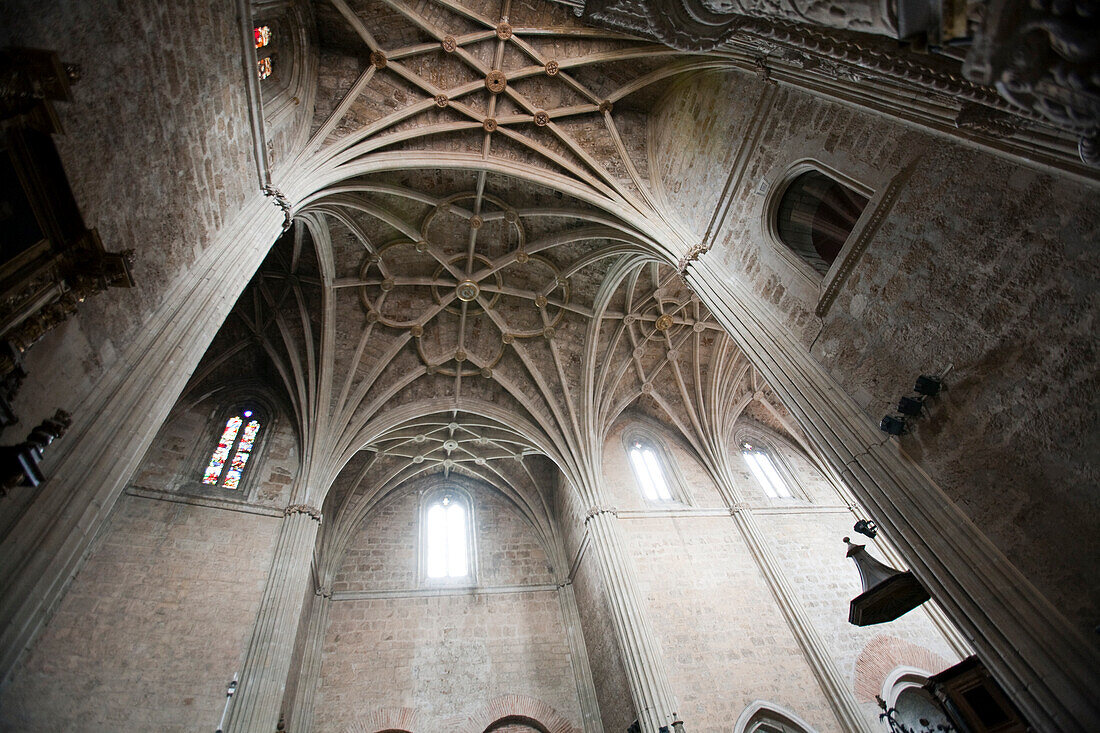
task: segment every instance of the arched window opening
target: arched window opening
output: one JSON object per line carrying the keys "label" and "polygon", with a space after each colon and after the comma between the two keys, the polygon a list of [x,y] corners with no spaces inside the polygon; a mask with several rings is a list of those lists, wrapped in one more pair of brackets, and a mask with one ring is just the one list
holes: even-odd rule
{"label": "arched window opening", "polygon": [[673,498],[663,466],[655,446],[644,441],[640,438],[635,438],[629,442],[629,457],[637,481],[646,499],[656,502],[671,502]]}
{"label": "arched window opening", "polygon": [[[231,490],[238,489],[244,471],[254,449],[261,425],[258,419],[253,419],[253,411],[246,409],[238,415],[231,417],[226,423],[218,443],[213,452],[205,470],[202,482],[206,485],[217,486]],[[232,460],[227,460],[232,454]]]}
{"label": "arched window opening", "polygon": [[425,568],[427,577],[431,579],[455,579],[468,577],[470,573],[468,550],[468,521],[466,503],[454,493],[444,493],[429,504],[425,516],[425,546],[426,555]]}
{"label": "arched window opening", "polygon": [[757,700],[747,706],[742,712],[734,726],[734,733],[814,733],[813,729],[801,718],[792,712],[771,703]]}
{"label": "arched window opening", "polygon": [[795,177],[783,192],[776,216],[776,227],[780,240],[823,276],[839,255],[869,199],[860,193],[816,170],[810,170]]}
{"label": "arched window opening", "polygon": [[260,79],[265,80],[271,77],[275,69],[275,57],[278,51],[278,43],[279,35],[272,25],[265,24],[255,26],[253,31],[257,58],[257,72]]}
{"label": "arched window opening", "polygon": [[775,465],[769,453],[764,447],[744,440],[741,444],[741,451],[751,471],[768,496],[772,498],[793,498],[793,494],[776,469]]}

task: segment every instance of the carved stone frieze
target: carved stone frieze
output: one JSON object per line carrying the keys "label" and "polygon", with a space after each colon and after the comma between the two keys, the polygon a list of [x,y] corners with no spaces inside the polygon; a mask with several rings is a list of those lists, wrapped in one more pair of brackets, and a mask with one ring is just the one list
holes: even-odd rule
{"label": "carved stone frieze", "polygon": [[824,3],[795,0],[766,1],[762,0],[603,0],[588,0],[585,5],[585,18],[596,24],[646,36],[678,49],[688,51],[709,51],[715,48],[739,29],[746,19],[765,19],[891,37],[897,36],[894,22],[883,10],[884,4],[859,0],[834,0]]}
{"label": "carved stone frieze", "polygon": [[994,138],[1002,138],[1007,137],[1028,127],[1028,122],[1018,116],[982,105],[972,104],[964,104],[956,117],[955,124],[959,129],[975,131]]}
{"label": "carved stone frieze", "polygon": [[1038,115],[1060,128],[1080,135],[1079,150],[1083,161],[1091,165],[1100,165],[1100,156],[1096,155],[1096,139],[1100,126],[1100,1],[1090,0],[1074,3],[1054,3],[1041,0],[985,0],[972,8],[978,19],[975,39],[964,64],[964,72],[970,80],[996,88],[1005,99],[1022,109]]}
{"label": "carved stone frieze", "polygon": [[272,199],[274,204],[284,213],[283,231],[289,230],[292,225],[292,207],[289,200],[280,190],[269,184],[263,186],[262,190],[264,195]]}
{"label": "carved stone frieze", "polygon": [[302,504],[295,504],[287,506],[284,510],[284,516],[288,517],[297,514],[305,514],[320,524],[322,520],[322,515],[321,510],[310,505]]}

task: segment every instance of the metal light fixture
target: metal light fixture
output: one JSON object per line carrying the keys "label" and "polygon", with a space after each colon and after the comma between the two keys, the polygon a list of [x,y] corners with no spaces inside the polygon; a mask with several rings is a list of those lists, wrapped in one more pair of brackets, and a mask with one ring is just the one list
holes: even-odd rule
{"label": "metal light fixture", "polygon": [[930,599],[929,594],[910,571],[900,571],[880,562],[868,554],[864,545],[853,545],[846,536],[843,540],[848,545],[847,556],[855,562],[861,578],[863,592],[850,602],[849,622],[857,626],[865,626],[892,621]]}
{"label": "metal light fixture", "polygon": [[913,417],[919,416],[923,408],[923,400],[906,396],[900,398],[897,407],[897,411],[903,415]]}
{"label": "metal light fixture", "polygon": [[932,375],[920,375],[916,381],[914,391],[921,395],[932,397],[937,396],[942,387],[942,381],[940,377]]}
{"label": "metal light fixture", "polygon": [[853,527],[853,530],[870,538],[873,539],[877,536],[877,526],[873,520],[862,519],[862,520],[857,521]]}
{"label": "metal light fixture", "polygon": [[906,424],[903,418],[896,417],[891,415],[888,415],[883,417],[880,423],[880,430],[890,435],[899,436],[906,432]]}

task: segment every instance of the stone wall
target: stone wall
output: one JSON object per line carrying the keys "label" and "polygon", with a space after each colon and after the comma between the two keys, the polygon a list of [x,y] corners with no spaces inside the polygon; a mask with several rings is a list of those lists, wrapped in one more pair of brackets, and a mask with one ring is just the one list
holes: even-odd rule
{"label": "stone wall", "polygon": [[[751,141],[747,164],[734,181],[729,211],[704,262],[753,288],[762,303],[822,363],[876,424],[912,386],[916,376],[952,367],[943,396],[931,404],[931,415],[899,443],[1032,582],[1090,639],[1100,604],[1100,588],[1089,578],[1100,557],[1100,540],[1093,530],[1100,515],[1097,495],[1080,488],[1096,484],[1095,449],[1100,426],[1083,395],[1094,394],[1100,382],[1096,368],[1097,265],[1091,254],[1100,229],[1100,210],[1095,185],[1059,176],[867,113],[782,87],[775,91],[754,76],[732,72],[700,74],[677,86],[662,102],[651,130],[665,188],[677,187],[674,200],[685,223],[702,237],[720,196],[716,182],[729,174],[746,116],[766,93],[774,95],[760,139]],[[791,165],[809,158],[881,195],[896,176],[907,176],[896,199],[822,319],[814,314],[821,296],[821,283],[769,239],[763,225],[768,186],[776,190]],[[1054,535],[1074,549],[1068,556],[1047,541]],[[715,121],[696,128],[694,119]]]}
{"label": "stone wall", "polygon": [[123,495],[88,560],[30,652],[0,695],[0,729],[14,731],[175,731],[214,730],[223,709],[226,684],[241,667],[278,534],[278,518]]}
{"label": "stone wall", "polygon": [[245,91],[240,28],[234,5],[210,0],[166,3],[144,0],[119,5],[108,11],[98,3],[47,3],[19,0],[6,3],[0,44],[57,50],[64,61],[80,65],[83,78],[72,87],[74,101],[54,104],[65,132],[54,139],[86,225],[97,229],[108,251],[135,250],[135,289],[109,291],[82,303],[79,313],[32,348],[27,355],[28,378],[15,404],[22,423],[13,430],[20,434],[59,407],[75,412],[101,375],[107,372],[168,293],[258,185]]}
{"label": "stone wall", "polygon": [[289,504],[299,464],[297,439],[291,421],[281,415],[265,416],[255,448],[245,469],[240,489],[232,491],[203,485],[200,479],[224,428],[231,407],[224,400],[208,399],[195,406],[178,405],[159,430],[131,482],[132,488],[183,494],[252,504],[281,509]]}
{"label": "stone wall", "polygon": [[500,494],[467,482],[474,503],[478,588],[426,588],[419,583],[418,563],[420,494],[413,489],[388,499],[373,511],[353,538],[332,586],[334,593],[323,647],[320,684],[314,701],[316,731],[343,731],[350,725],[376,719],[388,710],[411,709],[418,730],[445,731],[468,730],[467,719],[480,720],[486,705],[510,694],[540,701],[579,729],[580,711],[560,604],[545,551],[534,537],[533,529]]}
{"label": "stone wall", "polygon": [[[692,731],[727,731],[748,704],[759,699],[793,711],[820,731],[840,730],[835,715],[742,534],[708,474],[685,445],[665,432],[661,439],[691,498],[692,505],[648,503],[637,488],[621,437],[624,430],[639,422],[661,437],[663,430],[629,413],[609,436],[604,448],[604,477],[609,499],[619,510],[619,521],[631,551],[651,621],[662,645],[666,668],[684,720]],[[848,601],[860,592],[859,574],[844,554],[843,536],[850,534],[853,516],[830,483],[789,440],[750,420],[738,425],[766,437],[797,498],[772,500],[765,495],[738,454],[732,457],[737,491],[749,503],[799,603],[803,605],[847,686],[859,700],[871,726],[877,725],[877,708],[871,698],[856,695],[856,660],[870,642],[885,635],[904,645],[905,654],[890,656],[892,668],[903,663],[935,672],[958,660],[921,609],[890,623],[862,630],[847,623]],[[594,670],[606,661],[589,645]]]}

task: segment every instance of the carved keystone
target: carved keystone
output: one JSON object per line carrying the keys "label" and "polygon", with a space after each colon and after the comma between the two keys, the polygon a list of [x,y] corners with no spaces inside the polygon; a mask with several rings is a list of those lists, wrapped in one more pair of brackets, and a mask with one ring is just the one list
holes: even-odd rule
{"label": "carved keystone", "polygon": [[487,75],[485,81],[486,88],[492,93],[496,94],[502,92],[505,88],[507,83],[506,78],[503,72],[499,70],[492,70]]}

